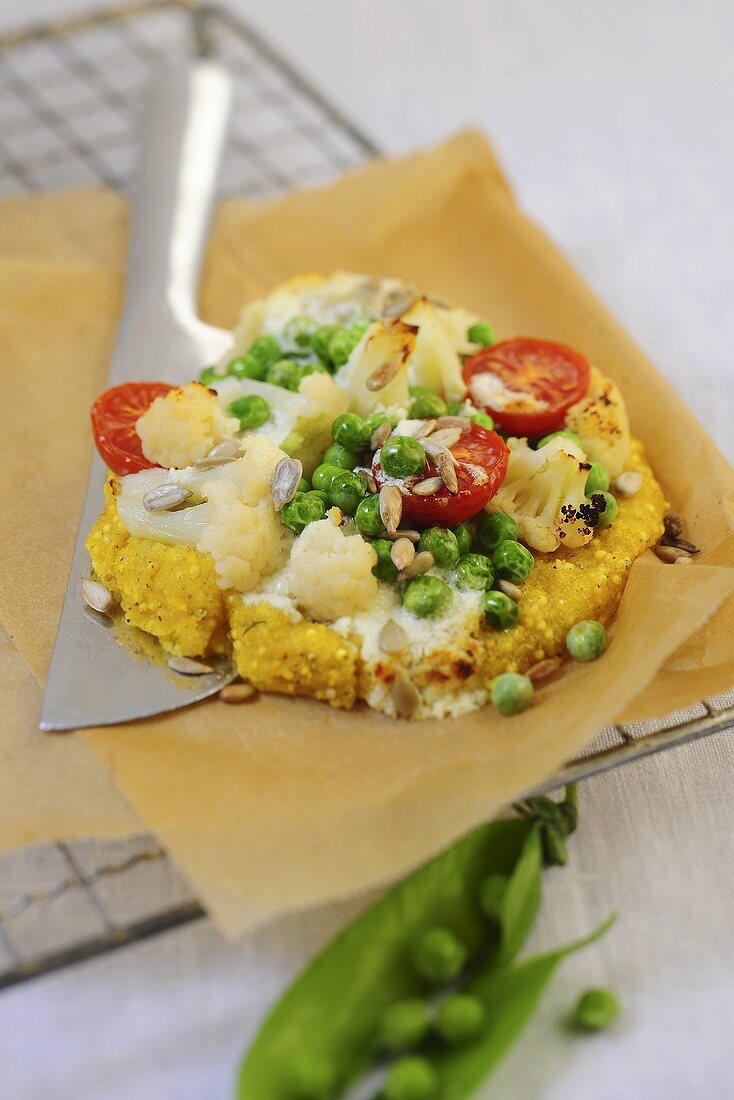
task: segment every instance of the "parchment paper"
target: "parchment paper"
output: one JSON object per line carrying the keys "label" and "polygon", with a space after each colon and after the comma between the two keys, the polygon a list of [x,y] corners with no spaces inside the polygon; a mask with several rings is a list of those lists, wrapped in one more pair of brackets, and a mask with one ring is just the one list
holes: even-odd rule
{"label": "parchment paper", "polygon": [[[673,505],[687,517],[690,537],[704,549],[694,567],[665,566],[649,553],[635,565],[605,659],[574,671],[544,691],[533,709],[508,721],[486,711],[448,722],[396,723],[366,711],[343,713],[309,701],[265,697],[250,706],[199,705],[159,719],[54,739],[29,732],[38,692],[29,678],[17,677],[16,736],[1,735],[17,779],[0,787],[6,809],[0,842],[6,846],[61,834],[117,832],[134,813],[169,849],[225,932],[237,933],[282,912],[342,896],[394,878],[549,774],[609,721],[669,712],[734,684],[734,474],[688,411],[537,228],[521,215],[483,138],[467,132],[436,148],[397,161],[381,161],[324,189],[295,194],[265,206],[229,201],[218,212],[201,294],[204,319],[230,328],[243,302],[296,272],[340,268],[412,278],[430,292],[487,315],[501,338],[517,334],[542,335],[575,345],[623,388],[633,424]],[[18,654],[39,684],[49,661],[81,504],[89,455],[88,406],[103,384],[120,301],[125,210],[122,200],[104,191],[75,192],[0,203],[0,331],[4,392],[4,478],[0,479],[3,550],[0,614]],[[91,764],[100,761],[125,799],[110,794]],[[53,800],[53,815],[38,810],[61,780],[69,800]],[[96,774],[93,807],[77,808]]]}

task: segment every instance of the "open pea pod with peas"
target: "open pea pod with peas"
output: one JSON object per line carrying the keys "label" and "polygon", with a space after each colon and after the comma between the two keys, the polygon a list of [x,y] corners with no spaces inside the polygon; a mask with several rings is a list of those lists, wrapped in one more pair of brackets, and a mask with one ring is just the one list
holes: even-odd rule
{"label": "open pea pod with peas", "polygon": [[[527,1019],[553,970],[568,949],[516,966],[513,962],[533,924],[540,904],[546,833],[557,827],[535,812],[521,818],[501,820],[477,829],[387,892],[338,935],[303,972],[272,1011],[242,1063],[238,1096],[245,1100],[335,1100],[377,1066],[389,1100],[428,1097],[457,1100],[467,1095],[499,1058]],[[386,1061],[417,1048],[417,1054]]]}

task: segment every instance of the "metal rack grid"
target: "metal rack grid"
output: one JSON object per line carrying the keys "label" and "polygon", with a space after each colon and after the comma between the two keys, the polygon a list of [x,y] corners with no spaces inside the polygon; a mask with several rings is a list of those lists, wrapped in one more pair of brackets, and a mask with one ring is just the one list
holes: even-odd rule
{"label": "metal rack grid", "polygon": [[[96,183],[127,190],[135,164],[138,121],[152,69],[163,60],[197,50],[222,58],[236,76],[233,127],[220,181],[220,191],[265,199],[298,185],[321,183],[375,155],[376,147],[249,27],[223,8],[181,0],[168,3],[150,0],[0,37],[0,194]],[[0,857],[0,989],[205,916],[188,886],[153,837],[143,835],[119,841],[80,841],[52,844]],[[607,728],[583,753],[543,786],[544,790],[734,726],[734,691],[657,722]]]}

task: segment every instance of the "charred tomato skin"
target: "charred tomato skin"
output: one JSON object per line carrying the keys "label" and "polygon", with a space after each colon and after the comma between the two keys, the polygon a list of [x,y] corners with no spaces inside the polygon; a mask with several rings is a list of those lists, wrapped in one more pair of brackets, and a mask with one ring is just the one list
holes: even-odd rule
{"label": "charred tomato skin", "polygon": [[519,337],[486,347],[466,359],[463,368],[464,380],[471,394],[472,381],[478,375],[489,373],[499,378],[506,387],[525,397],[530,396],[545,403],[546,407],[539,410],[497,409],[489,405],[482,406],[503,431],[518,437],[540,435],[562,428],[567,409],[584,397],[589,388],[590,370],[588,361],[577,351],[560,343],[528,337]]}

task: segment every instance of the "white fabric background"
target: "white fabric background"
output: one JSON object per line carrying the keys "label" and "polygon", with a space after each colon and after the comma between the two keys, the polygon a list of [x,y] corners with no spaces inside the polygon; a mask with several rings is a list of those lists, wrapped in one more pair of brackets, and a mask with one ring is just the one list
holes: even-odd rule
{"label": "white fabric background", "polygon": [[[526,208],[548,229],[700,417],[730,459],[734,458],[730,427],[734,403],[733,141],[732,136],[734,10],[726,0],[515,0],[401,0],[340,0],[232,0],[388,151],[402,151],[471,122],[490,133]],[[483,1094],[505,1100],[684,1100],[732,1097],[731,1053],[734,980],[733,737],[722,736],[583,783],[581,825],[568,869],[551,872],[533,946],[549,946],[590,928],[614,907],[622,916],[606,941],[565,964],[535,1021]],[[282,924],[232,947],[203,923],[0,996],[0,1096],[5,1100],[211,1100],[231,1096],[235,1062],[266,1008],[315,948],[355,910],[345,905]],[[609,1034],[585,1039],[565,1035],[559,1022],[580,988],[597,982],[612,985],[623,999],[624,1017]],[[81,0],[25,0],[22,12],[5,0],[0,6],[0,24],[82,8]]]}

